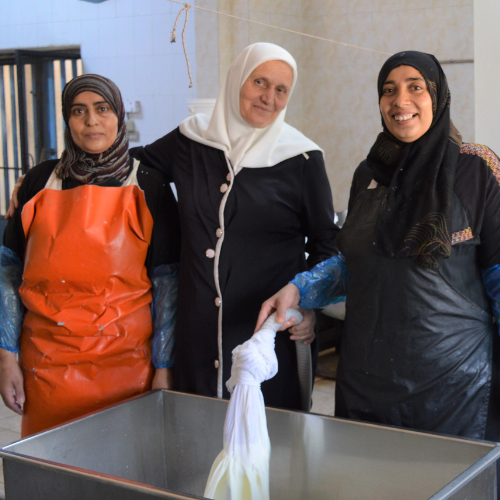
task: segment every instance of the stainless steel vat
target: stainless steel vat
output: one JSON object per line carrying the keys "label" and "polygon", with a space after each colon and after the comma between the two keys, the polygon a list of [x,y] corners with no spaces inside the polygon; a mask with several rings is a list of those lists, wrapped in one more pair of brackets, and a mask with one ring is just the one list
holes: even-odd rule
{"label": "stainless steel vat", "polygon": [[[166,391],[153,392],[4,447],[0,451],[4,464],[5,489],[8,500],[48,499],[53,500],[142,500],[154,498],[183,499],[201,498],[213,460],[222,448],[222,434],[227,402],[214,399]],[[311,414],[267,409],[268,427],[272,445],[270,476],[272,500],[418,500],[422,499],[485,500],[496,498],[496,463],[500,450],[494,443],[467,440],[354,422]]]}

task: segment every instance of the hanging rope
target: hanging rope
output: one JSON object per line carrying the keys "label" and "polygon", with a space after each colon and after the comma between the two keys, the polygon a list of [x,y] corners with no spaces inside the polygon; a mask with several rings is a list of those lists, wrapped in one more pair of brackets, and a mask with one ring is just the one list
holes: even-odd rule
{"label": "hanging rope", "polygon": [[202,7],[193,5],[176,0],[168,0],[171,2],[185,6],[179,13],[175,22],[170,42],[174,43],[176,41],[175,37],[177,24],[182,13],[186,10],[186,14],[184,26],[182,33],[182,41],[187,64],[190,81],[190,89],[193,85],[193,82],[191,74],[190,63],[187,51],[184,37],[188,21],[189,9],[192,8],[197,9],[247,22],[299,35],[326,42],[338,44],[343,46],[385,55],[393,55],[391,53],[354,45],[326,38],[316,36],[284,28],[277,26],[255,21],[223,12],[217,11]]}
{"label": "hanging rope", "polygon": [[188,73],[190,81],[189,89],[193,87],[193,81],[191,72],[190,63],[187,51],[185,39],[185,34],[188,22],[189,14],[189,9],[193,6],[188,3],[174,2],[177,3],[181,3],[184,7],[178,14],[172,32],[170,42],[175,44],[176,40],[176,34],[177,24],[181,15],[184,11],[186,12],[184,26],[182,32],[182,39],[183,47],[188,69]]}

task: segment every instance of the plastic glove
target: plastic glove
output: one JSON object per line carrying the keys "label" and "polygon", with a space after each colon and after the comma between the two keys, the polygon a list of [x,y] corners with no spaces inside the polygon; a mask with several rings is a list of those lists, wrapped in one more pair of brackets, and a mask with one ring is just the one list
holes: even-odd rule
{"label": "plastic glove", "polygon": [[153,342],[152,347],[152,362],[156,369],[167,368],[172,368],[174,361],[174,350],[176,334],[177,301],[178,285],[178,264],[170,264],[157,267],[153,270],[152,285],[152,291],[153,297],[152,306],[152,314],[154,326]]}

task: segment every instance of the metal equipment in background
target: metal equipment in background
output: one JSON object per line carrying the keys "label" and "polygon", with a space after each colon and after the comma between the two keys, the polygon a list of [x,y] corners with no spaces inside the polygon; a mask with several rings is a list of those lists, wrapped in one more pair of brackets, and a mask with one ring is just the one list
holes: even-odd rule
{"label": "metal equipment in background", "polygon": [[[0,451],[3,460],[6,496],[9,500],[43,499],[60,500],[143,500],[157,498],[182,500],[201,497],[213,461],[221,449],[227,401],[167,391],[155,391],[4,447]],[[270,470],[270,492],[272,500],[395,500],[452,499],[487,500],[496,498],[496,461],[500,455],[500,448],[491,443],[448,437],[368,424],[316,415],[267,408],[266,413],[272,447]]]}

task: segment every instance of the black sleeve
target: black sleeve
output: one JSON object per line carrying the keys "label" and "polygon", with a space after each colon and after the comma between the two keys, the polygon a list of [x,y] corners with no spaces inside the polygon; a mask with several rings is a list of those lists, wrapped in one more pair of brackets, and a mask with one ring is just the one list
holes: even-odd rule
{"label": "black sleeve", "polygon": [[336,239],[339,229],[334,223],[334,211],[330,186],[326,172],[322,153],[318,151],[307,152],[309,159],[303,158],[304,163],[302,215],[307,241],[305,249],[309,256],[307,262],[309,269],[334,255],[338,254]]}
{"label": "black sleeve", "polygon": [[170,185],[164,176],[157,171],[146,167],[141,164],[138,169],[137,174],[138,184],[145,194],[146,201],[154,222],[151,243],[149,247],[146,263],[149,276],[152,277],[152,271],[157,267],[162,265],[175,263],[179,262],[181,239],[180,225],[177,206],[177,202],[172,192]]}
{"label": "black sleeve", "polygon": [[496,154],[485,146],[474,144],[463,144],[459,157],[455,179],[455,191],[466,212],[472,234],[478,241],[477,254],[480,267],[486,269],[500,263],[500,161]]}
{"label": "black sleeve", "polygon": [[172,171],[172,167],[178,148],[178,143],[180,132],[178,128],[176,129],[153,143],[144,147],[137,147],[129,150],[130,155],[140,161],[143,166],[151,168],[160,172],[164,175],[168,182],[173,182]]}
{"label": "black sleeve", "polygon": [[45,187],[47,181],[59,160],[48,160],[34,167],[28,171],[18,192],[18,200],[19,204],[16,210],[14,217],[9,220],[4,232],[3,239],[3,245],[16,253],[22,261],[24,261],[25,243],[25,239],[21,216],[24,205]]}
{"label": "black sleeve", "polygon": [[486,178],[483,189],[478,189],[475,193],[480,194],[482,190],[485,191],[483,195],[475,200],[475,209],[480,211],[483,206],[485,208],[481,218],[482,222],[480,232],[480,243],[478,251],[480,265],[484,270],[500,263],[500,159],[489,149],[488,160],[483,159],[481,166]]}

